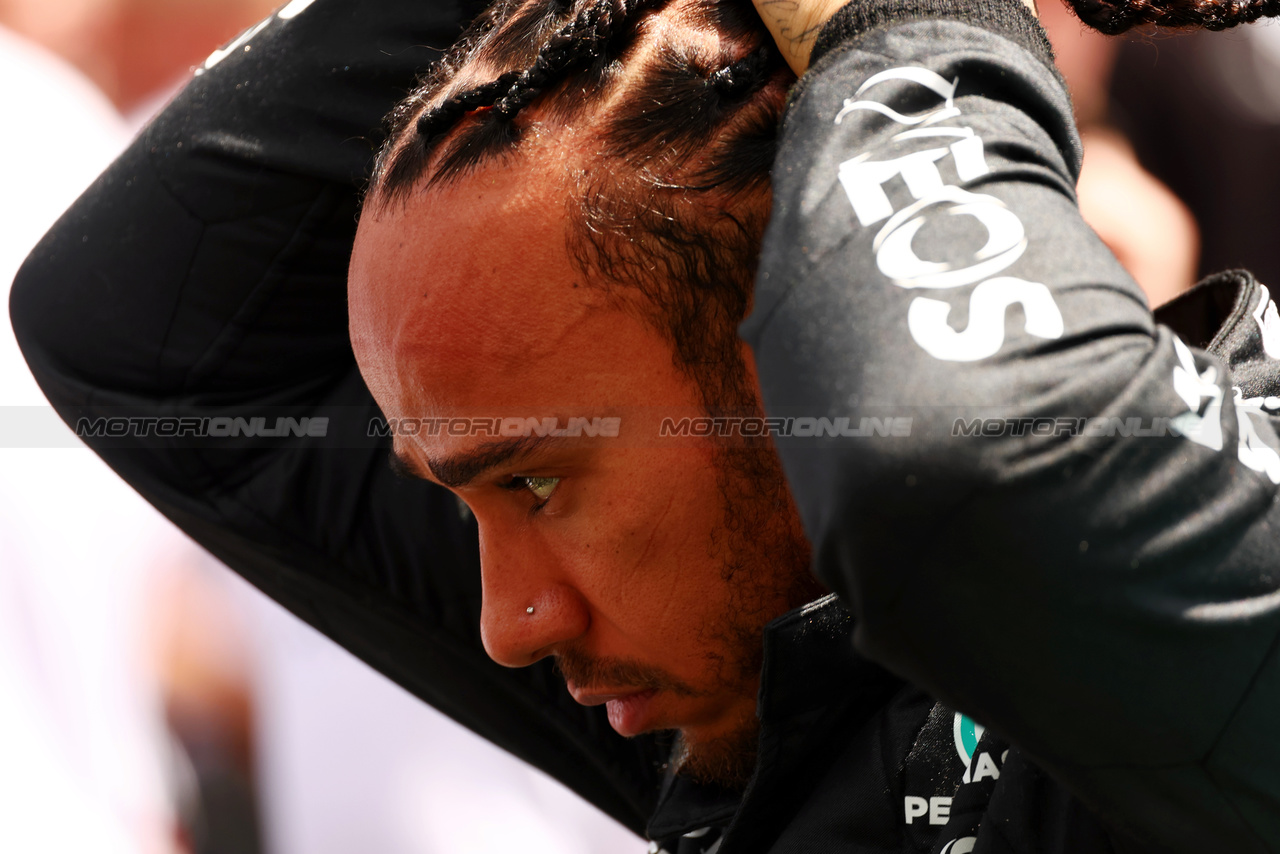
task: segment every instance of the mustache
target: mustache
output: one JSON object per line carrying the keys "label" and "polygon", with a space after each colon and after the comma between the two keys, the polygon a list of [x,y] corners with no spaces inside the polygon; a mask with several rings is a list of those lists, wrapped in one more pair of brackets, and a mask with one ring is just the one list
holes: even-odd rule
{"label": "mustache", "polygon": [[580,687],[634,688],[638,690],[659,690],[686,697],[696,697],[704,694],[664,670],[629,659],[591,656],[572,648],[566,648],[555,653],[555,668],[566,681]]}

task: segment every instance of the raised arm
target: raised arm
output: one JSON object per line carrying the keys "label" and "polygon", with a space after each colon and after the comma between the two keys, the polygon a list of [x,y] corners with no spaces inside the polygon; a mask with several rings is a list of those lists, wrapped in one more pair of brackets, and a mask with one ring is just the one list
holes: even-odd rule
{"label": "raised arm", "polygon": [[856,643],[864,652],[998,731],[1030,754],[1115,826],[1164,851],[1273,851],[1280,841],[1280,741],[1273,724],[1280,701],[1280,577],[1275,570],[1279,457],[1269,404],[1280,391],[1280,364],[1261,350],[1267,294],[1241,278],[1222,333],[1188,341],[1154,322],[1136,285],[1079,216],[1073,190],[1080,155],[1069,103],[1036,20],[1016,1],[859,2],[844,7],[825,27],[786,117],[754,312],[743,331],[754,350],[770,415],[791,416],[820,437],[780,439],[783,461],[815,547],[817,572],[857,611]]}
{"label": "raised arm", "polygon": [[554,775],[633,829],[640,830],[655,796],[650,741],[626,742],[610,730],[601,710],[574,704],[548,663],[521,671],[502,669],[485,656],[478,635],[480,591],[475,527],[447,492],[426,482],[395,477],[387,466],[389,438],[369,434],[379,414],[356,369],[348,340],[345,276],[356,223],[358,196],[375,151],[382,117],[459,32],[480,4],[398,0],[296,0],[213,57],[185,90],[69,212],[29,258],[13,289],[11,312],[19,340],[41,385],[58,410],[121,475],[187,532],[268,594],[422,698],[493,741]]}

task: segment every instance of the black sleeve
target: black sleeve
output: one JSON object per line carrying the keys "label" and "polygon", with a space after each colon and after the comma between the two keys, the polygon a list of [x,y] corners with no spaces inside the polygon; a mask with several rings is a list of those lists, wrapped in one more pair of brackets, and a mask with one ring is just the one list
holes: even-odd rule
{"label": "black sleeve", "polygon": [[411,691],[474,730],[554,776],[639,833],[656,797],[657,747],[651,739],[624,740],[610,729],[602,708],[579,708],[547,663],[515,672],[489,661],[480,643],[477,531],[449,493],[425,482],[396,478],[386,465],[389,440],[369,433],[379,414],[357,371],[348,340],[345,278],[357,215],[357,196],[371,163],[382,117],[459,32],[478,4],[414,0],[295,0],[207,62],[195,79],[62,219],[28,259],[12,290],[11,313],[18,339],[40,384],[59,412],[128,482],[203,545],[275,599]]}
{"label": "black sleeve", "polygon": [[786,116],[753,315],[743,328],[756,356],[768,410],[785,425],[778,444],[815,550],[816,570],[857,612],[856,644],[863,652],[993,728],[1028,752],[1116,828],[1164,851],[1280,851],[1280,592],[1277,440],[1266,406],[1280,407],[1280,361],[1271,360],[1267,398],[1241,395],[1225,363],[1155,324],[1138,288],[1080,217],[1073,192],[1080,154],[1070,105],[1040,28],[1015,0],[914,0],[891,4],[857,1],[832,20]]}

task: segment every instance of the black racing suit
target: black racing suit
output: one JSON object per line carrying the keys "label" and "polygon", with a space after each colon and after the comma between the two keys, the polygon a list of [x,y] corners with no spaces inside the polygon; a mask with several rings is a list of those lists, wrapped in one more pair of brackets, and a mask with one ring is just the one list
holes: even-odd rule
{"label": "black racing suit", "polygon": [[1280,571],[1272,554],[1280,464],[1271,411],[1280,408],[1280,320],[1263,289],[1242,273],[1206,285],[1166,310],[1178,333],[1154,323],[1137,288],[1080,218],[1072,191],[1080,153],[1066,96],[1041,29],[1015,0],[857,0],[828,25],[786,115],[753,317],[745,325],[791,486],[816,549],[815,570],[839,595],[780,618],[766,631],[759,768],[745,796],[668,776],[664,736],[617,737],[598,708],[577,707],[548,662],[512,672],[486,659],[481,646],[475,524],[440,487],[394,477],[346,336],[345,270],[380,118],[477,9],[416,0],[297,2],[218,56],[66,215],[33,253],[14,286],[10,314],[30,365],[56,408],[127,481],[206,547],[278,601],[429,703],[561,780],[620,821],[675,851],[762,852],[1255,852],[1280,850]]}

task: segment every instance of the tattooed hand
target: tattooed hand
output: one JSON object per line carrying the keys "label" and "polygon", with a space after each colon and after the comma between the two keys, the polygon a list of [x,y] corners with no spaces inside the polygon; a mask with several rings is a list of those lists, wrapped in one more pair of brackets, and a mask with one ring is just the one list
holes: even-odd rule
{"label": "tattooed hand", "polygon": [[798,76],[808,68],[809,57],[818,34],[825,23],[849,0],[753,0],[754,4],[789,65]]}
{"label": "tattooed hand", "polygon": [[[799,76],[807,70],[812,49],[818,35],[825,24],[848,0],[753,0],[754,5],[793,71]],[[1022,0],[1033,14],[1038,14],[1035,0]]]}

